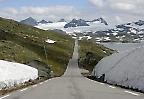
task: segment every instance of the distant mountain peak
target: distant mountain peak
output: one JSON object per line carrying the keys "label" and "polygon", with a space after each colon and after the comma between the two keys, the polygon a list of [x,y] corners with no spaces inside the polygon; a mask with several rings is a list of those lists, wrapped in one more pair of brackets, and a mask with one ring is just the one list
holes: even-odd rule
{"label": "distant mountain peak", "polygon": [[42,20],[38,23],[44,24],[48,23],[46,20]]}
{"label": "distant mountain peak", "polygon": [[57,22],[66,22],[66,20],[65,19],[61,19]]}
{"label": "distant mountain peak", "polygon": [[108,25],[107,21],[103,18],[101,16],[100,18],[93,20],[93,22],[96,21],[98,21],[106,25]]}
{"label": "distant mountain peak", "polygon": [[38,25],[38,23],[34,18],[30,17],[26,19],[21,21],[20,23],[22,23],[28,25],[34,26]]}
{"label": "distant mountain peak", "polygon": [[30,19],[35,20],[33,17],[29,17],[26,19]]}
{"label": "distant mountain peak", "polygon": [[99,22],[105,25],[108,25],[107,21],[103,18],[101,16],[100,18],[92,20],[93,21],[85,21],[88,22]]}
{"label": "distant mountain peak", "polygon": [[64,28],[74,27],[81,26],[89,26],[89,24],[87,24],[85,20],[80,19],[76,20],[78,19],[73,19],[73,20],[64,26]]}
{"label": "distant mountain peak", "polygon": [[48,23],[53,23],[53,21],[48,21]]}

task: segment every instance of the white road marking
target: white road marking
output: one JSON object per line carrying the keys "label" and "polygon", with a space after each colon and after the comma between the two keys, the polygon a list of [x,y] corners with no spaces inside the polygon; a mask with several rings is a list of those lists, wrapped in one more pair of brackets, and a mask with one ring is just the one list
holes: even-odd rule
{"label": "white road marking", "polygon": [[113,86],[109,86],[109,87],[115,89],[113,88],[117,88]]}
{"label": "white road marking", "polygon": [[40,83],[41,86],[43,83]]}
{"label": "white road marking", "polygon": [[22,92],[28,89],[29,88],[24,88],[26,89],[19,90]]}
{"label": "white road marking", "polygon": [[0,98],[1,99],[3,99],[10,96],[11,95],[7,95]]}
{"label": "white road marking", "polygon": [[141,95],[130,91],[125,91],[125,92],[136,96],[140,96]]}

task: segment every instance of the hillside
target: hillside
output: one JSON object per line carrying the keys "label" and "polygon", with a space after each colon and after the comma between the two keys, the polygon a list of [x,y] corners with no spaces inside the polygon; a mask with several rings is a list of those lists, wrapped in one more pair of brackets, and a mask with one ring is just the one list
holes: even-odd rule
{"label": "hillside", "polygon": [[115,26],[111,26],[109,29],[105,30],[106,29],[98,30],[98,29],[94,31],[90,31],[83,33],[79,33],[80,36],[81,34],[80,38],[84,38],[86,36],[90,36],[92,40],[93,39],[94,39],[98,42],[115,42],[130,43],[138,43],[144,40],[144,22],[143,20],[139,20],[135,22],[124,23],[126,24],[120,24]]}
{"label": "hillside", "polygon": [[82,39],[84,40],[79,40],[79,47],[80,45],[79,54],[79,67],[80,67],[85,69],[90,71],[88,72],[92,72],[95,65],[103,58],[112,54],[113,52],[113,50],[107,48],[102,45],[98,44],[97,45],[94,41],[90,40]]}
{"label": "hillside", "polygon": [[[68,62],[72,55],[74,43],[74,40],[70,37],[66,35],[60,34],[53,31],[46,31],[42,30],[29,26],[28,26],[12,20],[0,18],[0,60],[3,60],[12,61],[25,64],[29,64],[33,67],[37,68],[39,71],[39,76],[46,76],[46,77],[50,75],[50,71],[53,71],[54,75],[55,76],[59,76],[63,74],[66,68]],[[51,44],[47,42],[45,42],[49,39],[56,41],[55,43]],[[48,69],[49,71],[49,72],[47,71]],[[32,65],[35,64],[37,65]]]}

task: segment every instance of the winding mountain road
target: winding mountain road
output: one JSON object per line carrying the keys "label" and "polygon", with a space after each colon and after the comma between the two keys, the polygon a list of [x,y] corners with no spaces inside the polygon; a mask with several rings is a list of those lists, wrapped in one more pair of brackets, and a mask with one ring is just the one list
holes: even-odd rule
{"label": "winding mountain road", "polygon": [[0,98],[1,99],[144,99],[144,97],[142,94],[133,92],[128,90],[119,88],[105,84],[90,80],[82,76],[79,68],[78,67],[78,41],[76,40],[72,59],[70,59],[67,70],[66,70],[65,74],[61,77],[51,79],[37,85],[20,90],[17,91],[9,94]]}

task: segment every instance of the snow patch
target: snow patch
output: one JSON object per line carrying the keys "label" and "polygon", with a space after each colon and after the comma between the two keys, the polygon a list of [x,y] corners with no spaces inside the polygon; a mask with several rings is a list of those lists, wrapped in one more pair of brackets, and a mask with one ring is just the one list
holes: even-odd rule
{"label": "snow patch", "polygon": [[22,64],[12,62],[8,62],[6,61],[0,60],[0,89],[7,87],[11,87],[15,85],[16,84],[24,83],[25,82],[31,80],[29,79],[33,80],[37,78],[38,76],[38,70],[29,66]]}
{"label": "snow patch", "polygon": [[49,39],[47,39],[46,42],[50,44],[54,44],[56,41]]}
{"label": "snow patch", "polygon": [[109,41],[111,40],[110,37],[104,37],[104,40]]}
{"label": "snow patch", "polygon": [[113,33],[114,36],[118,35],[118,33],[114,32],[116,33]]}
{"label": "snow patch", "polygon": [[82,40],[84,38],[88,39],[86,40],[91,40],[93,38],[90,36],[83,36],[78,38],[80,39],[78,40]]}
{"label": "snow patch", "polygon": [[94,38],[96,39],[96,42],[98,42],[102,41],[102,38],[98,37]]}
{"label": "snow patch", "polygon": [[77,39],[77,37],[72,37],[73,39]]}

